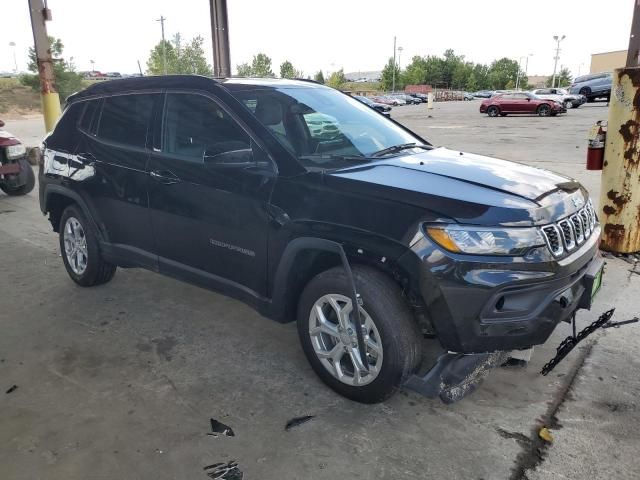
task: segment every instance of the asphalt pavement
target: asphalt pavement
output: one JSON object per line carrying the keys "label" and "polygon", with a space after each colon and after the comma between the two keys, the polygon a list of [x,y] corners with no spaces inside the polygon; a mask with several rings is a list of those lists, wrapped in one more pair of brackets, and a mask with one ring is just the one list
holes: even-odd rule
{"label": "asphalt pavement", "polygon": [[[237,301],[147,271],[119,269],[112,283],[87,290],[74,285],[63,268],[57,237],[39,211],[36,191],[22,198],[0,197],[0,479],[199,479],[236,461],[245,479],[473,479],[640,478],[638,396],[638,325],[594,333],[546,378],[537,373],[571,329],[562,323],[545,346],[536,348],[530,365],[524,369],[497,368],[474,394],[451,406],[404,391],[381,405],[361,405],[346,400],[325,387],[313,374],[300,349],[294,324],[281,325],[264,318]],[[597,199],[600,173],[584,171],[587,128],[608,113],[605,105],[587,105],[556,118],[480,116],[477,102],[440,103],[430,112],[424,105],[395,108],[392,116],[438,145],[501,157],[570,174],[582,181]],[[640,278],[629,259],[609,258],[604,282],[593,311],[579,313],[579,328],[589,324],[608,308],[616,307],[615,319],[622,320],[639,314]],[[42,136],[42,119],[10,120],[5,127],[33,147]],[[211,418],[233,429],[234,436],[212,433]],[[549,426],[554,442],[541,441],[538,430]],[[288,421],[302,416],[314,417],[285,431]]]}

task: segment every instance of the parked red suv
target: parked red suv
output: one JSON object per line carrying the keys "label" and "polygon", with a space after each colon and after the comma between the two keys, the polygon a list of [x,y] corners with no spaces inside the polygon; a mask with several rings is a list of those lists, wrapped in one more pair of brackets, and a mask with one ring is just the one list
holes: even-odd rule
{"label": "parked red suv", "polygon": [[554,116],[560,113],[566,113],[566,108],[561,103],[547,99],[543,99],[533,94],[526,92],[514,92],[495,95],[490,98],[483,100],[480,106],[480,113],[487,113],[490,117],[503,116],[510,114],[536,114],[540,116]]}

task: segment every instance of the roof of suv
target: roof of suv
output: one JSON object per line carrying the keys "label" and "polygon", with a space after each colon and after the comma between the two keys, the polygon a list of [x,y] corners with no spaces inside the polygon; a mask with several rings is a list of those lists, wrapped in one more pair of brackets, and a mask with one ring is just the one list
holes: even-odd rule
{"label": "roof of suv", "polygon": [[93,84],[85,89],[70,96],[67,101],[75,101],[79,99],[139,90],[172,88],[191,89],[210,91],[221,85],[231,90],[244,89],[248,86],[253,87],[273,88],[288,87],[306,87],[325,88],[324,86],[311,80],[302,80],[267,78],[227,78],[217,79],[196,75],[168,75],[164,76],[155,76],[139,77],[111,80]]}

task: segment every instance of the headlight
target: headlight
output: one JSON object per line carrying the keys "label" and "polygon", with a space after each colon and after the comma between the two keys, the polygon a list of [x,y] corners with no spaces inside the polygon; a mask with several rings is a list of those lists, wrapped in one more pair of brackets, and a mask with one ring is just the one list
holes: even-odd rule
{"label": "headlight", "polygon": [[430,238],[435,241],[438,245],[451,252],[457,253],[483,255],[501,255],[516,256],[523,255],[532,248],[545,245],[545,241],[537,228],[491,228],[455,225],[428,225],[426,230]]}
{"label": "headlight", "polygon": [[6,147],[6,155],[9,160],[13,160],[21,157],[25,155],[26,153],[26,147],[21,144],[17,144],[19,145],[14,145]]}

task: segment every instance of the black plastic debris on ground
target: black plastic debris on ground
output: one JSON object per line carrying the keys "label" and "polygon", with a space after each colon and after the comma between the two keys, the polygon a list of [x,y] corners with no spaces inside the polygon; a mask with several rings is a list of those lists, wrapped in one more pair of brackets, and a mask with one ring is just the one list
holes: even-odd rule
{"label": "black plastic debris on ground", "polygon": [[15,391],[18,387],[17,385],[12,385],[6,392],[6,394],[9,394]]}
{"label": "black plastic debris on ground", "polygon": [[285,431],[287,431],[300,425],[309,421],[315,417],[311,415],[307,415],[305,416],[295,417],[288,421],[285,427]]}
{"label": "black plastic debris on ground", "polygon": [[212,418],[210,420],[212,432],[207,434],[208,435],[218,437],[216,436],[222,435],[227,436],[234,437],[235,435],[232,429],[228,426]]}
{"label": "black plastic debris on ground", "polygon": [[203,468],[205,472],[211,479],[230,480],[243,480],[243,473],[238,467],[238,463],[232,460],[226,463],[218,463],[207,466]]}

